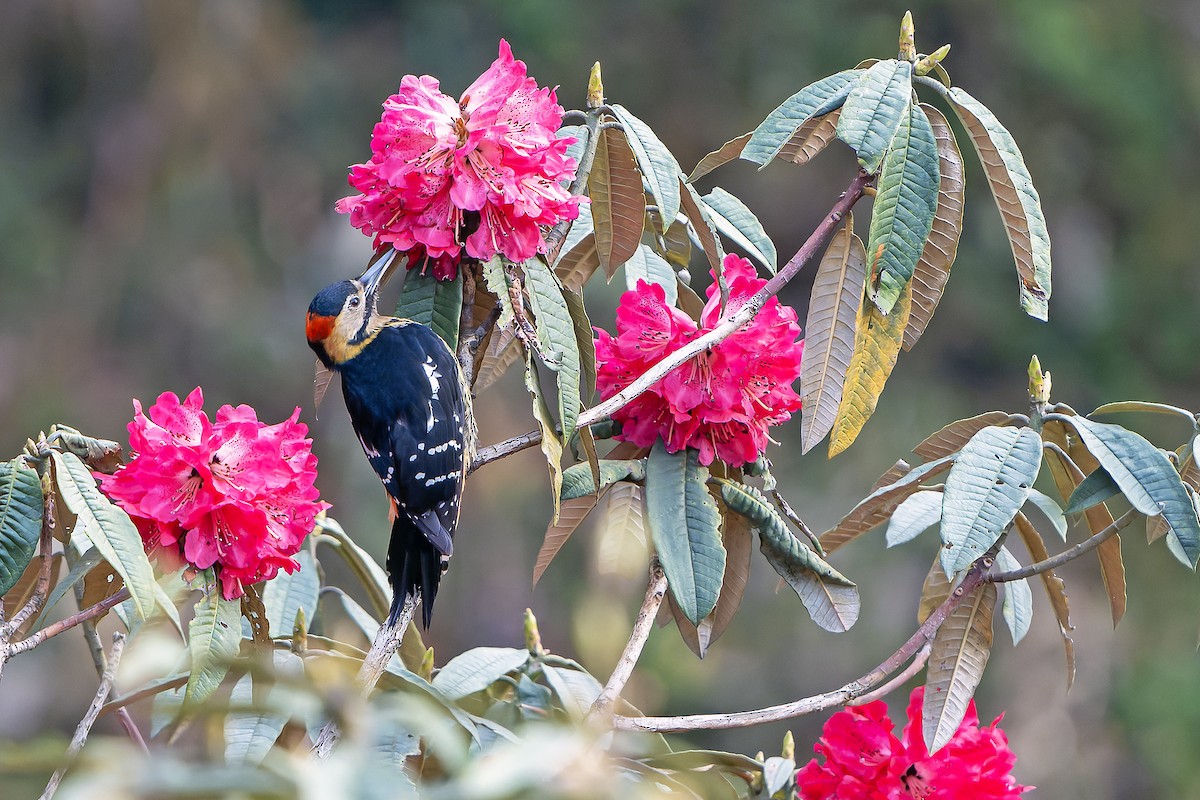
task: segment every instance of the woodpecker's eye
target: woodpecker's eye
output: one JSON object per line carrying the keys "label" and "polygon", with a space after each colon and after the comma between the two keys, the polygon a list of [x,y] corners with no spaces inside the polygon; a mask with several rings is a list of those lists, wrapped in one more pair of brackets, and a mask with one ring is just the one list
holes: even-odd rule
{"label": "woodpecker's eye", "polygon": [[350,298],[348,305],[351,309],[359,307],[361,303],[361,299],[357,296],[355,296]]}

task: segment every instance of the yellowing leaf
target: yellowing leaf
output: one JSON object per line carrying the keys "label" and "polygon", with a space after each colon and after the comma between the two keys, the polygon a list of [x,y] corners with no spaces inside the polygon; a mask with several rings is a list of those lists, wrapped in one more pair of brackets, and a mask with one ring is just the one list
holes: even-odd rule
{"label": "yellowing leaf", "polygon": [[990,654],[993,639],[992,620],[997,591],[995,584],[983,583],[960,603],[940,627],[931,645],[931,654],[927,665],[922,725],[924,738],[931,753],[945,745],[956,732],[964,717],[969,703],[980,681]]}
{"label": "yellowing leaf", "polygon": [[921,103],[920,108],[928,118],[935,136],[939,165],[939,184],[936,210],[931,231],[913,273],[913,295],[912,308],[903,343],[904,350],[911,350],[924,331],[940,300],[955,258],[962,227],[965,181],[963,159],[952,130],[944,116],[935,107]]}
{"label": "yellowing leaf", "polygon": [[637,168],[634,153],[623,132],[615,128],[605,128],[600,132],[592,169],[588,179],[588,185],[598,258],[607,278],[611,279],[617,268],[627,260],[637,248],[642,234],[646,203],[641,174]]}
{"label": "yellowing leaf", "polygon": [[896,363],[911,305],[911,283],[905,285],[891,313],[885,316],[868,298],[860,306],[856,326],[855,342],[830,440],[829,457],[833,457],[845,450],[857,437],[868,419],[874,412],[885,383]]}
{"label": "yellowing leaf", "polygon": [[853,233],[853,218],[848,216],[846,225],[835,234],[819,266],[814,282],[805,325],[805,357],[802,363],[800,380],[803,403],[801,434],[802,452],[807,453],[832,429],[843,392],[843,385],[854,347],[854,333],[865,282],[865,250],[861,241]]}

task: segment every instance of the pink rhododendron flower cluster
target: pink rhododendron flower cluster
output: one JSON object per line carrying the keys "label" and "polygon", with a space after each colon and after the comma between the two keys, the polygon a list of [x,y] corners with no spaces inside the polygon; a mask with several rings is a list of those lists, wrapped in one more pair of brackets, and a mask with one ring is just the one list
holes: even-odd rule
{"label": "pink rhododendron flower cluster", "polygon": [[212,422],[204,411],[202,390],[197,387],[182,403],[174,392],[163,393],[145,415],[139,402],[134,400],[135,415],[128,427],[134,458],[112,475],[98,475],[102,490],[132,517],[149,552],[177,564],[180,556],[199,570],[215,566],[226,599],[240,598],[246,585],[273,578],[282,569],[292,573],[300,566],[294,559],[317,514],[327,508],[314,485],[317,462],[307,435],[307,426],[298,422],[299,408],[284,422],[270,426],[259,421],[253,407],[222,405]]}
{"label": "pink rhododendron flower cluster", "polygon": [[[802,404],[792,385],[799,375],[803,348],[796,312],[772,296],[753,320],[717,345],[685,362],[612,416],[623,426],[617,438],[642,446],[651,446],[661,436],[669,453],[693,447],[704,465],[718,458],[735,467],[755,460],[768,444],[768,427],[785,422]],[[683,312],[667,303],[663,287],[640,280],[635,290],[622,294],[616,317],[617,336],[596,330],[597,388],[605,400],[626,387],[667,355],[718,325],[720,313],[720,291],[714,275],[699,326]],[[729,289],[728,311],[735,312],[766,283],[747,260],[731,253],[724,259],[723,270]]]}
{"label": "pink rhododendron flower cluster", "polygon": [[839,711],[827,721],[815,751],[826,759],[822,765],[815,758],[797,772],[798,796],[802,800],[905,800],[912,797],[927,800],[1012,800],[1031,788],[1017,783],[1011,774],[1016,758],[1008,746],[1007,737],[997,726],[1003,716],[996,718],[990,726],[980,727],[974,701],[969,704],[966,716],[951,740],[932,756],[923,741],[921,716],[924,688],[919,686],[911,695],[907,711],[908,721],[900,738],[896,737],[883,700]]}
{"label": "pink rhododendron flower cluster", "polygon": [[371,161],[351,167],[349,183],[361,193],[338,201],[337,211],[350,214],[352,225],[375,237],[376,248],[388,245],[407,254],[409,269],[429,265],[438,279],[454,279],[463,249],[472,258],[485,260],[500,252],[513,261],[524,261],[547,247],[541,227],[578,216],[577,201],[560,182],[573,178],[576,162],[566,154],[574,138],[555,138],[563,113],[551,88],[540,88],[526,73],[525,63],[514,59],[508,42],[501,40],[498,59],[456,101],[439,90],[439,81],[429,76],[404,76],[398,91],[384,102],[382,119],[373,129]]}

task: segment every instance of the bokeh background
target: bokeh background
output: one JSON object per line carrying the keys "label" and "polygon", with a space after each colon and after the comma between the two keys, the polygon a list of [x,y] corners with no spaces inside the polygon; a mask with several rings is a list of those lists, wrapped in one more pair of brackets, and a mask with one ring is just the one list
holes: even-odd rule
{"label": "bokeh background", "polygon": [[[993,409],[1023,411],[1026,363],[1035,351],[1054,375],[1055,397],[1080,409],[1134,397],[1199,407],[1200,223],[1200,5],[1188,1],[1044,0],[913,2],[522,0],[407,2],[356,0],[3,0],[0,14],[0,453],[16,454],[26,437],[59,421],[99,436],[122,439],[133,399],[203,386],[209,407],[246,401],[272,422],[303,405],[322,461],[319,486],[346,528],[382,556],[385,504],[335,396],[313,418],[311,359],[300,321],[311,296],[325,284],[361,271],[370,243],[333,212],[349,164],[364,160],[379,104],[406,73],[432,73],[455,95],[492,61],[501,36],[568,108],[581,106],[589,67],[602,60],[607,94],[649,122],[687,170],[705,153],[745,131],[801,85],[867,58],[893,55],[899,18],[911,6],[922,52],[953,43],[947,65],[955,80],[992,108],[1016,136],[1040,190],[1054,245],[1054,292],[1049,325],[1020,313],[1011,259],[996,211],[969,156],[965,235],[946,297],[917,351],[903,356],[876,415],[852,450],[829,463],[819,449],[801,459],[795,423],[778,432],[777,473],[799,513],[818,531],[834,523],[893,461],[948,421]],[[1015,651],[1002,628],[979,697],[983,718],[1005,712],[1020,779],[1054,798],[1200,798],[1200,658],[1196,653],[1200,584],[1158,547],[1146,549],[1140,525],[1124,534],[1130,589],[1129,614],[1114,633],[1093,559],[1063,569],[1073,606],[1080,674],[1068,695],[1058,634],[1039,589],[1031,635]],[[670,627],[654,633],[629,695],[648,712],[677,713],[751,708],[826,690],[870,669],[910,634],[921,581],[935,549],[931,536],[889,553],[877,534],[845,549],[835,563],[863,586],[863,618],[848,635],[820,632],[760,558],[740,616],[703,662],[693,657]],[[540,453],[530,451],[479,471],[470,481],[459,547],[428,636],[442,662],[471,645],[519,643],[522,609],[534,608],[548,646],[608,675],[642,596],[643,575],[603,575],[596,569],[594,523],[578,532],[535,591],[529,578],[550,508]],[[801,243],[853,173],[853,159],[839,143],[807,167],[730,164],[705,180],[737,193],[760,217],[785,258]],[[79,637],[63,637],[9,664],[0,691],[0,740],[73,729],[94,690],[94,674]],[[478,403],[484,443],[531,428],[527,396],[514,373]],[[692,737],[701,746],[776,753],[784,725]],[[620,287],[589,287],[594,322],[604,323]],[[1183,436],[1176,423],[1129,419],[1163,444]],[[823,719],[795,720],[799,753],[806,754]],[[809,290],[802,279],[784,297],[803,309]]]}

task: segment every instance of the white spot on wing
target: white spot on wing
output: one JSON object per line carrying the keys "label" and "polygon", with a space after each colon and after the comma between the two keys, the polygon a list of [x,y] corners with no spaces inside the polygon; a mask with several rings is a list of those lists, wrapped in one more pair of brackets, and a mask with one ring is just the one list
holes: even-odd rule
{"label": "white spot on wing", "polygon": [[427,356],[423,365],[425,371],[431,387],[433,398],[438,398],[440,389],[440,383],[442,376],[438,370],[432,356]]}

